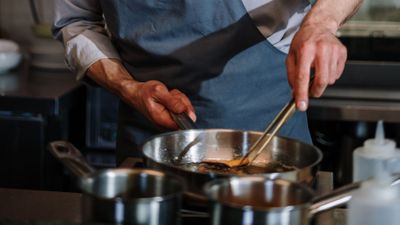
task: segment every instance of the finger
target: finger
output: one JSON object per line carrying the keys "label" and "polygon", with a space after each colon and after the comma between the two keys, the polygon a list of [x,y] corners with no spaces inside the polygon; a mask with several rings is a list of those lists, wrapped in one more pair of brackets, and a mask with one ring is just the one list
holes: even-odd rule
{"label": "finger", "polygon": [[172,112],[177,113],[181,113],[185,111],[186,110],[186,106],[182,100],[180,99],[182,98],[175,97],[171,94],[165,86],[158,86],[156,91],[154,97],[156,101],[157,102],[166,107],[166,109]]}
{"label": "finger", "polygon": [[154,124],[164,128],[173,129],[178,129],[178,128],[174,121],[170,117],[169,112],[166,107],[157,101],[153,96],[155,94],[153,91],[153,95],[151,95],[144,99],[144,107],[145,111],[144,113],[148,119],[154,123]]}
{"label": "finger", "polygon": [[331,67],[331,70],[332,72],[328,79],[328,85],[333,85],[336,81],[338,76],[338,72],[339,68],[338,67],[339,64],[338,59],[339,61],[338,57],[334,56],[334,59],[333,57],[330,63]]}
{"label": "finger", "polygon": [[174,89],[170,91],[170,94],[175,97],[180,98],[183,103],[187,106],[188,110],[192,110],[194,111],[193,107],[188,97],[180,91],[176,89]]}
{"label": "finger", "polygon": [[315,47],[310,46],[302,47],[302,51],[296,55],[296,71],[294,91],[294,96],[296,103],[296,107],[301,111],[305,111],[308,106],[308,96],[310,73],[311,66],[313,62],[314,58],[315,51]]}
{"label": "finger", "polygon": [[186,111],[189,117],[194,121],[196,121],[197,118],[195,112],[194,108],[191,102],[187,96],[183,93],[180,91],[176,89],[174,89],[169,92],[173,95],[173,96],[181,98],[181,101],[186,105],[187,109]]}
{"label": "finger", "polygon": [[343,72],[345,68],[345,64],[347,60],[347,50],[345,46],[341,45],[340,52],[340,56],[338,57],[337,68],[336,80],[339,79]]}
{"label": "finger", "polygon": [[182,101],[178,98],[172,96],[169,92],[166,86],[161,83],[158,83],[153,86],[151,91],[150,100],[146,101],[147,103],[147,113],[152,121],[156,124],[170,129],[178,129],[178,127],[171,117],[170,112],[178,113],[182,113],[186,108]]}
{"label": "finger", "polygon": [[339,52],[339,48],[338,46],[334,46],[332,51],[329,63],[329,71],[327,79],[327,86],[330,85],[334,84],[336,80],[338,72],[338,68]]}
{"label": "finger", "polygon": [[[321,46],[318,51],[317,55],[315,59],[315,76],[312,87],[310,92],[311,96],[316,97],[320,97],[326,88],[329,82],[329,80],[332,68],[330,64],[332,64],[332,60],[331,62],[332,57],[330,49],[328,46]],[[336,64],[336,61],[333,63]]]}
{"label": "finger", "polygon": [[295,72],[296,68],[295,61],[295,55],[291,52],[289,52],[289,54],[286,60],[286,65],[288,76],[288,81],[290,86],[293,89],[295,82]]}
{"label": "finger", "polygon": [[153,101],[154,102],[150,102],[149,107],[152,110],[147,114],[150,116],[150,120],[157,125],[173,130],[175,130],[179,129],[177,125],[171,117],[168,109],[162,105],[158,103]]}

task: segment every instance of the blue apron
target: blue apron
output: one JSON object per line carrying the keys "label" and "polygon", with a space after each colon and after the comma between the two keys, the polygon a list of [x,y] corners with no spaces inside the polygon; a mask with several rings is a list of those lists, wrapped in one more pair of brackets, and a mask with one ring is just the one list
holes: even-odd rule
{"label": "blue apron", "polygon": [[[262,131],[291,97],[291,90],[288,85],[285,64],[286,55],[271,45],[261,33],[248,14],[241,0],[101,0],[105,19],[113,41],[127,69],[134,78],[139,81],[158,80],[164,83],[169,89],[178,88],[190,98],[197,114],[196,125],[200,128],[225,128]],[[126,156],[140,156],[139,146],[149,137],[165,131],[155,126],[136,110],[121,102],[119,112],[117,150],[117,159],[119,163]],[[311,142],[305,113],[296,113],[280,131],[280,135],[297,139],[307,143]]]}

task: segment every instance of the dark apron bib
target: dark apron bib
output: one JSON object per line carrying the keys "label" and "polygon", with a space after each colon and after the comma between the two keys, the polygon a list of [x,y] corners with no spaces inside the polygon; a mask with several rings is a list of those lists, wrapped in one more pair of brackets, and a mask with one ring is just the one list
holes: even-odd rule
{"label": "dark apron bib", "polygon": [[[200,128],[226,128],[248,130],[264,130],[278,112],[291,97],[291,91],[288,85],[285,64],[286,55],[271,45],[259,31],[249,16],[240,0],[123,0],[114,1],[102,0],[104,15],[114,43],[121,56],[125,66],[135,79],[141,81],[158,80],[164,83],[170,88],[176,88],[188,95],[194,106],[198,118],[196,125]],[[122,102],[119,111],[117,151],[118,163],[126,156],[140,156],[139,146],[149,137],[165,131],[153,125],[142,115]],[[297,112],[292,119],[281,129],[280,135],[295,138],[309,143],[311,139],[308,131],[306,114]]]}

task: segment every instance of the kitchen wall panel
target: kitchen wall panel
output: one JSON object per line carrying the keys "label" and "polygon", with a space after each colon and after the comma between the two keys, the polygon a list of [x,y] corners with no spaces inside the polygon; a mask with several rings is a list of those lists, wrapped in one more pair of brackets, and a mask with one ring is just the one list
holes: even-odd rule
{"label": "kitchen wall panel", "polygon": [[[29,46],[36,38],[32,32],[32,27],[34,23],[30,9],[28,0],[0,0],[0,37],[12,39],[16,41],[24,46]],[[36,0],[39,18],[45,23],[51,23],[53,15],[53,0]]]}

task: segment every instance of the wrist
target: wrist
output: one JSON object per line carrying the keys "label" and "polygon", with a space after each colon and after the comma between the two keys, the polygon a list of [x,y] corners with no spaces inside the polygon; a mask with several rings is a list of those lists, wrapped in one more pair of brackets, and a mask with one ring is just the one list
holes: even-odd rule
{"label": "wrist", "polygon": [[140,87],[141,82],[136,81],[132,79],[125,79],[118,82],[118,87],[117,94],[123,99],[128,99],[128,98],[135,101],[138,97],[138,95]]}
{"label": "wrist", "polygon": [[363,0],[318,0],[312,7],[310,11],[304,19],[302,26],[317,26],[321,29],[325,29],[330,31],[331,33],[336,34],[337,31],[341,26],[351,15],[355,13],[356,9],[358,8],[362,1]]}
{"label": "wrist", "polygon": [[334,16],[324,15],[309,15],[311,16],[305,18],[301,26],[305,28],[306,27],[316,27],[320,29],[325,29],[332,33],[332,34],[336,34],[336,33],[339,28],[341,24],[339,21],[334,18]]}

